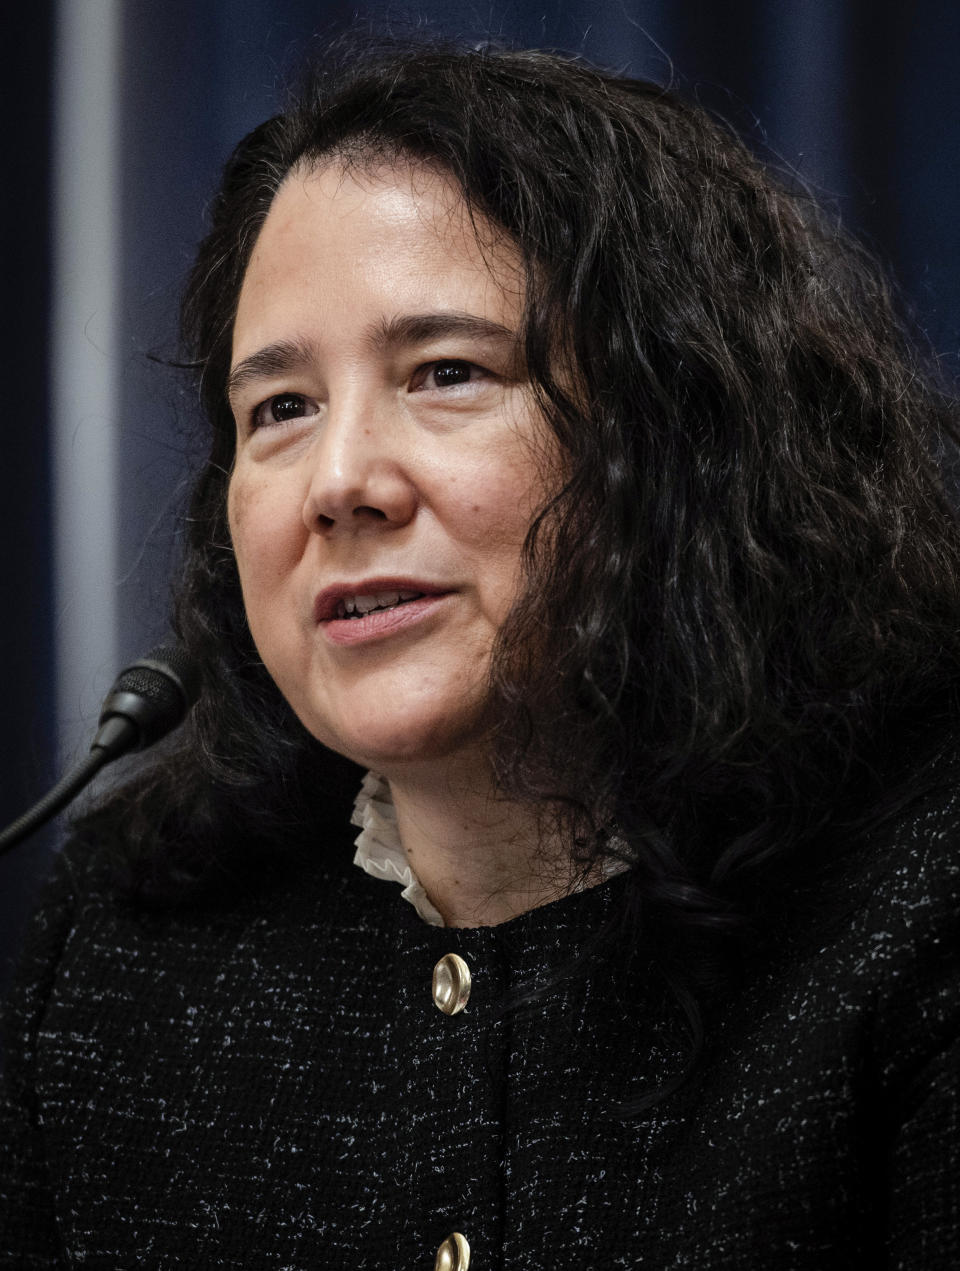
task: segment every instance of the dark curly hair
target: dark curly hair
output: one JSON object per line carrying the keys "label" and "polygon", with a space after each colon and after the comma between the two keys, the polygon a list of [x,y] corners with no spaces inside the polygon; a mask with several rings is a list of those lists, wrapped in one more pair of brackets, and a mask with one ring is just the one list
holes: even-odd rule
{"label": "dark curly hair", "polygon": [[178,744],[87,818],[87,826],[136,844],[140,888],[182,894],[213,866],[237,870],[265,841],[298,843],[342,785],[345,765],[306,734],[263,669],[247,631],[224,508],[235,434],[225,395],[234,311],[249,255],[276,191],[294,165],[414,160],[439,167],[456,181],[472,213],[506,230],[522,254],[528,286],[523,337],[531,385],[565,459],[563,484],[529,531],[525,589],[500,634],[491,669],[492,762],[503,793],[552,812],[585,869],[601,855],[621,855],[631,867],[626,904],[657,930],[665,965],[706,967],[705,942],[755,928],[792,875],[887,813],[911,793],[891,784],[889,756],[930,724],[931,711],[951,718],[960,661],[960,533],[941,470],[955,440],[955,406],[916,352],[875,263],[787,178],[770,174],[730,130],[661,86],[614,75],[552,53],[418,45],[346,51],[310,73],[288,110],[250,133],[230,159],[183,303],[183,331],[213,436],[193,497],[175,629],[203,669],[203,696]]}

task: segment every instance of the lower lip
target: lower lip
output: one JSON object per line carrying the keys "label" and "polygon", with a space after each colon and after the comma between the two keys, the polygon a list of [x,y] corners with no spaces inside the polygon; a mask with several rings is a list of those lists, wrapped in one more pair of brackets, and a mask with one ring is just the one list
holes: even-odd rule
{"label": "lower lip", "polygon": [[433,614],[452,593],[444,593],[423,596],[403,603],[393,608],[374,611],[360,618],[341,619],[337,618],[321,621],[319,625],[326,639],[339,646],[359,645],[385,639],[409,629]]}

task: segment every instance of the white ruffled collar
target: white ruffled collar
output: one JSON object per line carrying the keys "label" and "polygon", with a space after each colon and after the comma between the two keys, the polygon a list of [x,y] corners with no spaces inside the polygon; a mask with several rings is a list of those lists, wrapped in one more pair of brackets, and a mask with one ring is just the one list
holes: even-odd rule
{"label": "white ruffled collar", "polygon": [[443,918],[430,900],[408,861],[400,840],[395,809],[387,780],[373,772],[367,772],[355,801],[351,823],[362,828],[355,841],[357,847],[353,862],[371,876],[403,884],[402,898],[413,905],[420,917],[431,926],[444,926]]}

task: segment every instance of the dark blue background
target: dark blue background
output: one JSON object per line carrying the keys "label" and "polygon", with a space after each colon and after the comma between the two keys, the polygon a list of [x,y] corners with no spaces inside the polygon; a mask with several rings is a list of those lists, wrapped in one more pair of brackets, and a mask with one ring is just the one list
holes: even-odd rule
{"label": "dark blue background", "polygon": [[[960,340],[960,234],[960,9],[955,0],[922,0],[884,5],[876,0],[668,0],[578,0],[477,4],[435,3],[361,6],[288,0],[124,0],[120,92],[122,109],[121,270],[121,409],[119,507],[121,531],[121,652],[132,658],[162,634],[167,568],[176,548],[176,514],[189,447],[183,423],[190,411],[175,377],[147,356],[173,352],[176,300],[220,166],[236,138],[275,109],[279,85],[313,43],[356,21],[376,31],[424,26],[442,33],[554,47],[676,86],[726,117],[769,157],[800,170],[849,226],[867,239],[895,276],[920,329],[955,378]],[[33,0],[28,11],[3,16],[4,186],[3,424],[0,577],[0,719],[0,824],[6,824],[56,776],[52,681],[56,655],[50,565],[48,319],[54,4]],[[51,832],[0,863],[0,982],[55,835]]]}

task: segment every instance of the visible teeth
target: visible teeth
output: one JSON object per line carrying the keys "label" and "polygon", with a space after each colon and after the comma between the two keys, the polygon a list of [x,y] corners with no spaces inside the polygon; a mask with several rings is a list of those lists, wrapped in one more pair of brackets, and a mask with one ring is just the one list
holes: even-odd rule
{"label": "visible teeth", "polygon": [[417,591],[389,591],[370,595],[358,595],[345,597],[338,603],[336,616],[342,618],[353,616],[361,617],[377,609],[391,608],[401,602],[417,598],[423,594]]}
{"label": "visible teeth", "polygon": [[354,611],[364,615],[376,608],[389,606],[395,604],[399,597],[397,592],[392,592],[379,595],[357,595],[353,600]]}

